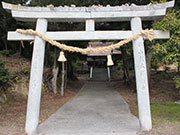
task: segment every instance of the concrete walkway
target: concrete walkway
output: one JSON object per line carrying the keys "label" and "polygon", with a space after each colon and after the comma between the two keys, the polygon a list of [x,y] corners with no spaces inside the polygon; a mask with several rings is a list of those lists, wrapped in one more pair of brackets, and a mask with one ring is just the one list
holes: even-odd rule
{"label": "concrete walkway", "polygon": [[108,82],[87,82],[81,90],[78,95],[68,102],[63,106],[47,120],[39,126],[39,132],[43,135],[136,135],[136,132],[139,131],[139,122],[137,118],[130,113],[129,108],[126,102],[122,98],[116,90],[111,87]]}

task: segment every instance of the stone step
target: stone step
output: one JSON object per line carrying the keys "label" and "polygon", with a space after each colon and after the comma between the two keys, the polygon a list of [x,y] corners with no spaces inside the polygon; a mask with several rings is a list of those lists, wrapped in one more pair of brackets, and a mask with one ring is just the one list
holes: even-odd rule
{"label": "stone step", "polygon": [[107,81],[108,79],[108,73],[107,68],[93,68],[93,70],[92,79],[90,80],[103,81]]}

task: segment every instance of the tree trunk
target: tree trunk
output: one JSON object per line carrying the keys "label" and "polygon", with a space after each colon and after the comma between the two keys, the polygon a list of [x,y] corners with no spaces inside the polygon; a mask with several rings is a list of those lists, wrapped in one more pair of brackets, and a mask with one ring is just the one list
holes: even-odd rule
{"label": "tree trunk", "polygon": [[3,38],[2,41],[3,41],[5,46],[5,50],[8,50],[7,41],[7,40]]}
{"label": "tree trunk", "polygon": [[74,81],[77,80],[78,80],[76,76],[74,74],[73,66],[72,65],[72,61],[71,63],[72,59],[72,55],[70,53],[66,56],[68,57],[67,66],[67,70],[68,68],[67,73],[68,78],[69,78]]}
{"label": "tree trunk", "polygon": [[51,79],[52,85],[52,89],[55,94],[57,93],[57,78],[59,69],[57,65],[57,49],[55,46],[54,51],[54,60],[52,74],[53,74],[53,78]]}
{"label": "tree trunk", "polygon": [[65,75],[65,85],[64,83],[65,86],[63,87],[67,88],[67,62],[66,62]]}
{"label": "tree trunk", "polygon": [[[45,61],[45,66],[48,67],[49,62],[49,58],[48,60],[50,53],[50,47],[49,43],[46,44],[46,48]],[[56,59],[57,57],[57,51],[56,53],[57,49],[58,48],[54,49],[54,60],[57,61]],[[56,62],[52,63],[55,64],[56,64]],[[56,56],[55,57],[55,55],[56,55]],[[54,68],[54,65],[53,66]]]}
{"label": "tree trunk", "polygon": [[64,66],[64,62],[62,62],[62,74],[61,87],[61,96],[64,96],[64,87],[65,73]]}
{"label": "tree trunk", "polygon": [[22,45],[20,43],[19,48],[19,54],[22,55],[23,54],[22,51]]}
{"label": "tree trunk", "polygon": [[124,67],[123,70],[124,68],[124,82],[127,86],[128,85],[130,84],[129,79],[129,71],[128,67]]}
{"label": "tree trunk", "polygon": [[150,84],[151,70],[151,64],[152,54],[152,50],[151,49],[147,49],[146,60],[147,70],[148,78],[149,86]]}
{"label": "tree trunk", "polygon": [[127,60],[126,56],[127,57],[126,51],[124,47],[121,47],[122,56],[123,64],[123,76],[124,84],[129,85],[130,81],[129,83],[129,67],[128,69],[126,58]]}

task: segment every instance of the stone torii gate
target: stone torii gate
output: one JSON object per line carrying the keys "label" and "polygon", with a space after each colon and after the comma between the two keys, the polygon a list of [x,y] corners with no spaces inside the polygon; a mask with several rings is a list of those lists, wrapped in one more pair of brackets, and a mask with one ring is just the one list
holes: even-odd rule
{"label": "stone torii gate", "polygon": [[[110,6],[102,7],[104,6],[80,7],[61,7],[27,7],[5,3],[6,2],[2,2],[3,8],[10,12],[15,19],[19,21],[31,21],[36,22],[36,31],[41,33],[54,40],[119,40],[128,38],[134,35],[142,30],[142,20],[154,20],[164,16],[166,13],[167,8],[170,8],[174,6],[175,1],[171,1],[166,3],[153,5],[154,4],[150,4],[145,6],[139,6],[132,4],[131,6],[127,5],[117,6],[112,7]],[[40,104],[42,79],[44,62],[45,46],[45,41],[40,38],[36,36],[30,35],[25,35],[15,32],[8,32],[8,40],[34,40],[34,44],[32,62],[30,80],[28,101],[26,119],[26,123],[25,130],[28,135],[32,135],[37,134],[37,129],[39,121]],[[152,128],[151,113],[150,109],[149,92],[147,76],[146,64],[144,46],[143,37],[141,36],[133,41],[133,47],[135,67],[137,94],[138,103],[139,119],[141,130],[149,130]],[[48,32],[47,31],[48,22],[85,22],[86,26],[84,31],[70,31]],[[130,21],[131,25],[131,31],[95,31],[95,22],[112,22],[114,21]],[[169,31],[162,32],[164,31],[154,30],[155,39],[169,39]]]}

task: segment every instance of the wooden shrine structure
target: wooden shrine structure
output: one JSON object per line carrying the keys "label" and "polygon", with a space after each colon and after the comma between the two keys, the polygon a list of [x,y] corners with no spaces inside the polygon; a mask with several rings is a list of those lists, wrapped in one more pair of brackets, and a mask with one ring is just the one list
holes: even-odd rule
{"label": "wooden shrine structure", "polygon": [[[165,15],[168,8],[173,8],[175,1],[170,1],[170,2],[159,4],[152,4],[140,6],[135,5],[109,6],[74,7],[63,6],[57,7],[49,6],[51,7],[27,7],[18,5],[10,4],[2,2],[3,8],[10,12],[14,18],[18,21],[32,22],[36,22],[36,31],[41,33],[54,40],[119,40],[128,38],[136,34],[142,30],[142,23],[143,21],[159,19]],[[34,42],[31,70],[28,101],[27,109],[25,130],[28,135],[36,135],[38,132],[39,117],[40,107],[41,91],[42,79],[44,63],[45,45],[45,41],[37,36],[20,34],[14,31],[8,31],[8,40],[14,41],[21,40],[33,40]],[[141,130],[150,130],[152,127],[151,113],[150,108],[149,93],[146,64],[145,55],[143,36],[139,36],[136,40],[133,41],[133,49],[135,65],[136,82],[137,92],[138,107],[139,115],[139,119]],[[48,22],[83,22],[86,24],[85,31],[61,31],[55,32],[51,31],[47,31]],[[131,30],[127,31],[122,31],[118,30],[114,31],[95,31],[95,22],[112,22],[114,21],[130,21]],[[164,31],[154,30],[155,39],[168,39],[170,34],[169,31]]]}
{"label": "wooden shrine structure", "polygon": [[[109,66],[107,66],[107,56],[110,55],[120,55],[121,53],[122,52],[116,49],[113,49],[108,51],[103,52],[99,52],[93,53],[92,52],[86,53],[83,55],[87,55],[87,64],[90,68],[90,74],[89,78],[91,79],[93,78],[93,74],[94,68],[107,68],[107,74],[108,80],[111,80],[111,75],[110,71],[111,71]],[[88,48],[99,48],[111,45],[114,43],[112,42],[89,42],[88,45],[87,49]]]}

